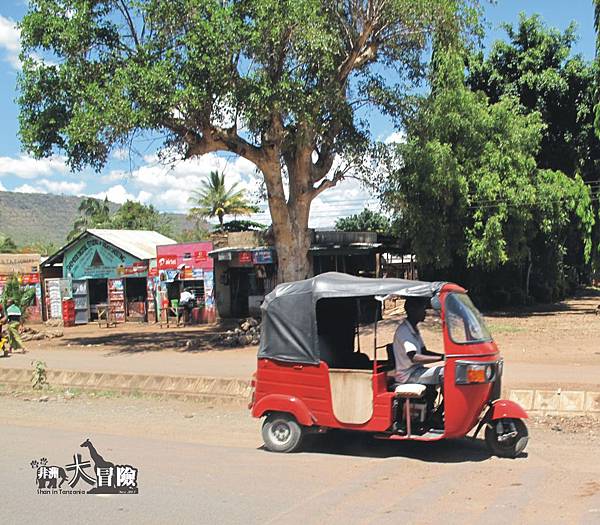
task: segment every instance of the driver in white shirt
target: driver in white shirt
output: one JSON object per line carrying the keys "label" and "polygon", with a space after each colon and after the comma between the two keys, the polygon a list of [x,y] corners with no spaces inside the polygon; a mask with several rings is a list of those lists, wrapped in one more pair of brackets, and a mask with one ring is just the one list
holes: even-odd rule
{"label": "driver in white shirt", "polygon": [[424,298],[408,297],[405,302],[406,319],[399,325],[395,333],[393,343],[393,350],[396,364],[394,377],[397,384],[414,383],[429,385],[443,384],[444,363],[429,368],[423,365],[444,361],[444,355],[427,350],[419,332],[417,325],[426,318],[426,310],[429,300]]}

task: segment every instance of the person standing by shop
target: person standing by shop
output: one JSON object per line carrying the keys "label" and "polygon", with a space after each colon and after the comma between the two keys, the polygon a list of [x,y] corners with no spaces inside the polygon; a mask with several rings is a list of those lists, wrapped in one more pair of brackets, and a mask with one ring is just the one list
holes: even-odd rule
{"label": "person standing by shop", "polygon": [[195,297],[189,290],[185,289],[180,294],[179,302],[179,306],[184,308],[185,313],[184,322],[190,322],[192,310],[194,306]]}

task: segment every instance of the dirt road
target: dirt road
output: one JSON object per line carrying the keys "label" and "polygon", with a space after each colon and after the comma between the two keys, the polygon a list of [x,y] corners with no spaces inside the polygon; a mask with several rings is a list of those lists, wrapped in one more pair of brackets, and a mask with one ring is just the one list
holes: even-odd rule
{"label": "dirt road", "polygon": [[[513,460],[490,458],[482,443],[463,440],[436,444],[394,443],[375,441],[348,434],[316,436],[301,453],[286,456],[262,451],[258,424],[244,411],[219,411],[196,403],[123,398],[102,400],[87,398],[47,402],[27,401],[5,396],[0,398],[2,421],[2,453],[0,459],[3,523],[245,523],[464,523],[567,523],[596,524],[600,522],[600,423],[594,421],[561,429],[553,423],[532,425],[528,456]],[[139,468],[139,495],[115,496],[37,495],[31,460],[46,457],[54,466],[70,463],[76,451],[89,458],[79,444],[89,437],[105,458],[116,463],[128,463]]]}
{"label": "dirt road", "polygon": [[[111,329],[101,329],[95,324],[65,329],[65,337],[46,341],[34,341],[27,344],[28,353],[23,355],[16,354],[8,359],[0,359],[0,366],[12,368],[30,368],[32,359],[45,361],[49,369],[60,369],[151,374],[196,375],[248,378],[255,369],[257,347],[221,348],[213,346],[213,338],[225,327],[208,326],[162,329],[154,325],[128,323]],[[504,385],[514,388],[525,387],[600,390],[600,314],[596,313],[600,298],[594,291],[590,290],[580,297],[547,307],[486,315],[486,319],[505,359]],[[429,349],[441,351],[441,334],[439,321],[430,316],[421,329]],[[402,316],[402,311],[379,324],[378,338],[379,344],[392,340],[394,330]],[[372,332],[364,328],[361,339],[361,348],[368,351],[372,346]],[[184,350],[187,341],[191,341],[191,349]]]}

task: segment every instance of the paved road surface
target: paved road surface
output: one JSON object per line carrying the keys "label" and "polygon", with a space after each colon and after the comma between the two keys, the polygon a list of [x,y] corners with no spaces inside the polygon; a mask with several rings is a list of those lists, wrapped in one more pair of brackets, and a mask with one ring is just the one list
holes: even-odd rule
{"label": "paved road surface", "polygon": [[[242,411],[219,412],[195,403],[121,399],[95,400],[88,398],[42,403],[0,397],[2,425],[2,453],[0,457],[1,514],[3,523],[112,523],[279,523],[376,523],[487,523],[600,524],[600,447],[597,428],[576,433],[558,432],[534,426],[528,456],[513,460],[490,458],[482,444],[465,441],[436,444],[399,444],[367,440],[352,436],[320,436],[304,452],[290,455],[272,454],[261,450],[257,424]],[[88,452],[78,446],[88,436],[108,461],[129,463],[139,468],[139,496],[37,495],[30,460],[46,456],[52,464],[67,464],[75,452]]]}

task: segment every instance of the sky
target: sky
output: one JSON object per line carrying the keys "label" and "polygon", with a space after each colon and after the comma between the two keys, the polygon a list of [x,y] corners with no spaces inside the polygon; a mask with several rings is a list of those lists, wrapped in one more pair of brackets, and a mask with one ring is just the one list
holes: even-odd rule
{"label": "sky", "polygon": [[[18,135],[18,116],[16,80],[19,69],[19,33],[15,24],[26,12],[26,0],[1,0],[0,5],[0,112],[2,116],[0,130],[0,190],[34,193],[45,193],[94,196],[120,203],[130,199],[153,205],[161,211],[185,213],[190,206],[190,196],[212,170],[225,170],[227,184],[237,183],[252,193],[259,187],[255,168],[249,161],[235,156],[211,154],[171,166],[165,166],[159,162],[155,150],[156,144],[151,142],[138,148],[138,152],[132,160],[128,151],[119,150],[114,152],[106,167],[99,174],[89,170],[71,173],[60,153],[51,159],[35,160],[22,150]],[[546,24],[564,30],[572,21],[576,21],[579,38],[574,50],[588,59],[594,58],[595,43],[592,0],[498,0],[485,4],[487,31],[483,46],[488,50],[494,40],[504,37],[500,24],[504,22],[516,24],[520,12],[540,14]],[[359,212],[366,206],[376,210],[378,204],[356,180],[345,180],[333,189],[326,191],[313,202],[309,226],[314,227],[332,226],[337,218]],[[401,139],[401,133],[394,129],[392,123],[380,115],[375,113],[367,115],[373,137],[389,142]],[[270,222],[265,203],[263,212],[252,217],[261,222]]]}

